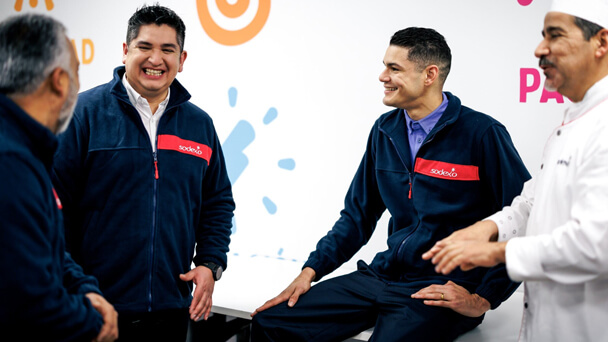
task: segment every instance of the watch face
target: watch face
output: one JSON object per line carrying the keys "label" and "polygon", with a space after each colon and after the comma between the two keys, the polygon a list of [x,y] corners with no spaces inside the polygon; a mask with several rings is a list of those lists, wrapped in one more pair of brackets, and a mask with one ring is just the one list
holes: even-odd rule
{"label": "watch face", "polygon": [[214,263],[210,262],[206,263],[201,264],[211,270],[215,281],[219,280],[221,277],[223,272],[223,268],[220,266]]}
{"label": "watch face", "polygon": [[223,268],[221,266],[217,266],[217,268],[215,274],[215,281],[220,280],[221,277],[223,272]]}

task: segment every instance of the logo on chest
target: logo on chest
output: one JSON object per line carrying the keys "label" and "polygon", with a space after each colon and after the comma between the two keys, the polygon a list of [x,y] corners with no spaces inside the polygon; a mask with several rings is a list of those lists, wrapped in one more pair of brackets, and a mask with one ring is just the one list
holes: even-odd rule
{"label": "logo on chest", "polygon": [[212,150],[209,146],[193,141],[182,139],[176,136],[170,135],[158,135],[157,148],[160,150],[171,150],[201,158],[205,160],[209,163],[212,154]]}
{"label": "logo on chest", "polygon": [[568,160],[563,159],[559,159],[557,162],[557,165],[562,165],[568,167],[571,161],[571,155],[568,159]]}
{"label": "logo on chest", "polygon": [[436,178],[465,181],[479,181],[479,171],[477,166],[448,163],[439,161],[427,160],[421,158],[417,158],[415,164],[414,172]]}

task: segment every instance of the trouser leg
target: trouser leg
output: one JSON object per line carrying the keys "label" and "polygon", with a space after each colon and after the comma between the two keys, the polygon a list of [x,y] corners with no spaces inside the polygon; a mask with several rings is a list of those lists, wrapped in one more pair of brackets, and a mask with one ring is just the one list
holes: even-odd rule
{"label": "trouser leg", "polygon": [[419,289],[408,288],[400,285],[387,286],[387,287],[378,300],[379,310],[378,318],[370,341],[376,342],[405,341],[452,341],[462,334],[472,329],[481,323],[483,317],[472,318],[461,315],[450,309],[425,305],[422,300],[410,298],[412,294]]}
{"label": "trouser leg", "polygon": [[305,294],[301,296],[294,307],[289,308],[285,302],[259,313],[252,319],[252,342],[273,341],[341,341],[373,326],[377,315],[374,305],[375,299],[386,285],[374,277],[356,271],[350,274],[320,282],[314,286]]}
{"label": "trouser leg", "polygon": [[160,341],[167,342],[186,342],[189,320],[188,308],[184,309],[178,309],[166,310],[136,314],[123,314],[119,313],[118,319],[119,337],[118,342]]}

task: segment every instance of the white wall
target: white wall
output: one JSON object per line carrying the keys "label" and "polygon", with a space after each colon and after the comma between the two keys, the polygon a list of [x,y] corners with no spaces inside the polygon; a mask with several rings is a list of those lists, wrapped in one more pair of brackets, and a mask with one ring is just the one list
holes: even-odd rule
{"label": "white wall", "polygon": [[[378,79],[389,38],[395,31],[410,26],[433,27],[445,36],[452,50],[453,64],[445,89],[459,96],[465,105],[487,113],[505,124],[531,173],[538,169],[545,139],[560,120],[565,104],[558,104],[555,98],[541,99],[542,87],[528,93],[524,102],[520,97],[521,91],[533,86],[533,76],[527,76],[522,86],[520,71],[527,68],[529,74],[538,71],[534,50],[540,39],[544,14],[549,6],[549,0],[466,0],[462,1],[444,0],[410,1],[400,0],[365,1],[361,0],[308,0],[304,1],[252,0],[247,11],[239,17],[231,19],[223,15],[212,0],[164,0],[159,3],[174,9],[187,25],[185,48],[189,54],[184,69],[178,78],[192,94],[192,101],[212,115],[223,143],[234,130],[238,139],[232,141],[237,146],[253,138],[245,148],[225,153],[231,168],[239,166],[236,157],[242,149],[249,162],[234,183],[236,232],[232,235],[231,253],[285,258],[302,262],[338,217],[347,188],[363,153],[368,133],[375,119],[389,109],[382,104],[383,88]],[[70,38],[74,39],[81,62],[80,75],[81,91],[111,80],[113,68],[120,65],[128,18],[145,1],[135,0],[37,0],[1,0],[0,19],[18,13],[35,12],[48,14],[61,20],[67,27]],[[255,17],[258,7],[270,2],[270,13],[260,32],[245,43],[230,46],[216,42],[203,30],[197,9],[209,6],[212,17],[219,27],[234,31],[246,27]],[[375,252],[385,246],[387,220],[385,216],[371,243],[357,256],[369,261]],[[293,170],[282,169],[278,163],[284,159],[295,162]],[[270,213],[264,203],[265,196],[276,205],[276,212]],[[276,111],[276,119],[268,123],[263,120],[268,111]],[[236,103],[229,103],[230,88],[236,88]],[[53,9],[47,10],[46,3],[52,3]]]}

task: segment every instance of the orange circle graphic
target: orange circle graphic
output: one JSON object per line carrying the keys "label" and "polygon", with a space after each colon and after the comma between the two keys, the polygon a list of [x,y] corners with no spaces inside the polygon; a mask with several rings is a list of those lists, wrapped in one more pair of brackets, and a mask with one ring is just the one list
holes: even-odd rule
{"label": "orange circle graphic", "polygon": [[[236,31],[227,30],[219,26],[213,19],[210,14],[207,2],[209,0],[197,0],[197,11],[203,28],[210,38],[221,44],[229,46],[233,46],[242,44],[250,40],[258,34],[264,26],[268,18],[270,10],[270,0],[260,0],[257,11],[252,21],[245,27]],[[215,0],[219,10],[224,15],[229,18],[236,18],[242,15],[248,8],[250,0],[238,0],[235,4],[230,4],[225,0]]]}

